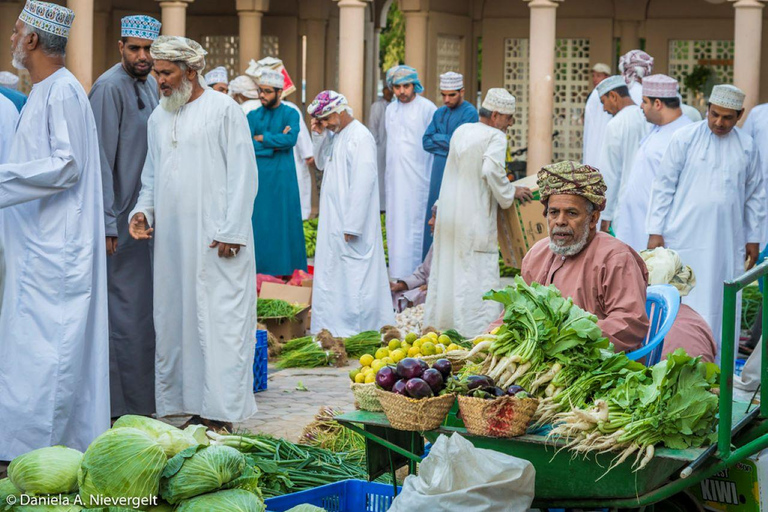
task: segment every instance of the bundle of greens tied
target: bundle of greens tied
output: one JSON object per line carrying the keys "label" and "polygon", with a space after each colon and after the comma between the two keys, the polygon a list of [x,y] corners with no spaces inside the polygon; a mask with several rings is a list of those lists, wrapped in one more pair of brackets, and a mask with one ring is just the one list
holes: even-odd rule
{"label": "bundle of greens tied", "polygon": [[268,299],[266,298],[257,300],[257,316],[259,319],[268,318],[286,318],[289,320],[293,321],[298,313],[306,307],[298,304],[291,304],[286,301],[279,299]]}
{"label": "bundle of greens tied", "polygon": [[279,369],[292,368],[314,368],[326,366],[334,364],[336,360],[335,352],[325,349],[312,335],[291,340],[282,347],[279,359],[276,364]]}

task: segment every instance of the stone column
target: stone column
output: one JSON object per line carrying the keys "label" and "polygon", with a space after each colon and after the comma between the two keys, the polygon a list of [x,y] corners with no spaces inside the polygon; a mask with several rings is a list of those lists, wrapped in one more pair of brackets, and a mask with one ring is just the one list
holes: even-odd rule
{"label": "stone column", "polygon": [[356,117],[362,121],[364,116],[363,102],[364,94],[364,68],[365,14],[366,0],[337,0],[340,11],[339,16],[339,92],[345,95]]}
{"label": "stone column", "polygon": [[750,109],[758,103],[760,88],[762,17],[763,4],[759,0],[736,0],[734,4],[735,12],[734,51],[734,85],[743,90],[746,95],[744,106],[746,114],[742,117],[741,124],[745,120]]}
{"label": "stone column", "polygon": [[427,39],[428,13],[423,11],[404,11],[405,25],[405,64],[416,69],[423,84],[426,84],[427,62]]}
{"label": "stone column", "polygon": [[530,16],[529,65],[530,75],[528,144],[527,161],[527,174],[535,174],[544,165],[551,163],[554,101],[554,76],[556,33],[556,1],[550,0],[529,0]]}
{"label": "stone column", "polygon": [[159,4],[161,8],[161,19],[162,24],[161,31],[162,35],[182,36],[186,36],[186,13],[187,5],[195,0],[174,0],[172,1],[160,1]]}
{"label": "stone column", "polygon": [[251,59],[258,60],[262,57],[261,41],[262,37],[262,21],[264,13],[268,11],[269,5],[269,0],[237,0],[236,5],[238,14],[239,26],[239,74],[244,72],[248,68],[248,64]]}
{"label": "stone column", "polygon": [[326,29],[328,21],[324,19],[306,19],[307,52],[306,73],[306,97],[309,104],[315,97],[318,94],[326,88],[325,72],[326,68]]}
{"label": "stone column", "polygon": [[621,33],[621,40],[620,38],[621,48],[620,53],[623,55],[629,51],[640,48],[639,22],[635,21],[620,21]]}
{"label": "stone column", "polygon": [[88,92],[93,82],[93,38],[94,0],[68,0],[67,7],[75,12],[75,19],[71,28],[67,44],[66,63],[68,68],[80,82],[84,89]]}
{"label": "stone column", "polygon": [[3,56],[0,60],[0,71],[8,71],[18,73],[11,65],[11,49],[10,38],[15,24],[24,6],[23,2],[0,2],[0,56]]}

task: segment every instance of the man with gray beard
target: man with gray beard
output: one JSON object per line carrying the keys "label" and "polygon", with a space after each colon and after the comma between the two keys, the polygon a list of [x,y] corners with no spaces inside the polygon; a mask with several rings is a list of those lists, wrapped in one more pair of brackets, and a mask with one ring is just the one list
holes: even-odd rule
{"label": "man with gray beard", "polygon": [[256,329],[256,280],[251,216],[257,189],[257,168],[247,122],[240,107],[229,97],[206,87],[201,74],[205,66],[205,50],[196,42],[182,37],[160,36],[152,44],[150,50],[161,94],[160,108],[155,109],[148,122],[148,151],[141,178],[142,185],[136,205],[130,215],[129,233],[136,240],[154,239],[154,321],[156,333],[155,396],[158,416],[185,414],[193,416],[188,423],[201,423],[210,428],[232,430],[232,424],[250,418],[257,410],[252,391],[252,370],[253,346]]}
{"label": "man with gray beard", "polygon": [[571,297],[575,304],[598,317],[598,324],[617,350],[631,351],[640,347],[648,331],[649,323],[645,308],[648,273],[642,258],[630,247],[614,237],[597,230],[601,212],[605,207],[605,183],[599,171],[589,166],[570,161],[564,161],[543,167],[538,174],[538,184],[548,223],[549,236],[533,246],[523,260],[521,274],[527,283],[536,282],[545,285],[555,284],[564,297]]}

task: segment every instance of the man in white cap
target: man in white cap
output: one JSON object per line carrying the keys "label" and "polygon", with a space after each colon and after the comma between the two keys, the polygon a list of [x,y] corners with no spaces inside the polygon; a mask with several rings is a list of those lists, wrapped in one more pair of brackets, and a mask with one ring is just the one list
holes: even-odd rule
{"label": "man in white cap", "polygon": [[261,106],[259,99],[259,88],[251,77],[244,75],[240,75],[232,80],[228,86],[229,91],[228,94],[239,104],[246,115],[251,111]]}
{"label": "man in white cap", "polygon": [[661,161],[674,133],[679,129],[693,123],[690,119],[682,113],[680,101],[678,97],[678,82],[669,76],[658,74],[644,78],[642,86],[643,100],[641,106],[646,119],[651,125],[651,130],[641,141],[630,169],[623,192],[619,198],[617,216],[622,221],[614,226],[616,236],[639,253],[647,247],[648,235],[645,228],[650,198],[651,187]]}
{"label": "man in white cap", "polygon": [[498,242],[497,237],[497,208],[510,208],[515,199],[528,200],[532,197],[529,189],[513,185],[507,178],[505,165],[507,144],[506,131],[514,123],[515,99],[506,89],[492,88],[487,93],[479,113],[480,122],[463,125],[455,131],[451,142],[440,194],[440,210],[436,220],[432,266],[428,286],[424,325],[430,325],[440,330],[455,329],[467,336],[479,334],[499,315],[500,305],[491,301],[483,301],[483,295],[489,290],[499,286]]}
{"label": "man in white cap", "polygon": [[422,140],[424,150],[430,153],[434,156],[431,172],[428,201],[424,220],[425,224],[422,251],[422,258],[426,256],[432,244],[432,234],[427,224],[432,216],[432,206],[438,198],[452,134],[462,124],[478,122],[478,114],[476,108],[469,102],[464,101],[464,90],[463,75],[453,72],[448,72],[440,75],[440,88],[444,105],[435,112]]}
{"label": "man in white cap", "polygon": [[148,153],[142,173],[142,188],[136,205],[130,216],[130,235],[138,240],[154,239],[154,321],[156,333],[155,395],[157,416],[185,414],[193,416],[187,423],[201,423],[213,429],[227,428],[252,416],[257,410],[252,391],[253,340],[256,329],[256,286],[253,237],[250,219],[257,188],[257,169],[246,121],[238,105],[230,97],[207,88],[201,74],[205,66],[205,51],[196,41],[176,36],[159,36],[150,49],[162,97],[148,123]]}
{"label": "man in white cap", "polygon": [[365,126],[355,119],[345,97],[336,91],[322,91],[308,107],[307,111],[312,117],[313,142],[315,147],[315,161],[324,174],[320,200],[320,210],[313,287],[311,333],[327,328],[334,336],[347,337],[367,330],[376,330],[395,321],[389,290],[380,221],[376,144],[371,134]]}
{"label": "man in white cap", "polygon": [[12,102],[19,113],[27,100],[26,96],[17,90],[19,82],[19,76],[13,73],[6,71],[0,71],[0,95],[5,97],[12,101]]}
{"label": "man in white cap", "polygon": [[585,108],[584,114],[583,137],[583,151],[582,162],[593,167],[598,167],[605,127],[612,116],[605,111],[600,100],[598,93],[597,85],[611,75],[611,68],[606,64],[598,63],[593,66],[591,73],[593,88],[588,97]]}
{"label": "man in white cap", "polygon": [[205,74],[205,80],[207,85],[214,90],[228,95],[228,73],[226,68],[222,66],[218,66]]}
{"label": "man in white cap", "polygon": [[386,207],[386,151],[387,143],[386,120],[386,110],[393,98],[392,85],[385,81],[382,90],[382,95],[371,105],[369,117],[367,125],[373,136],[377,146],[377,166],[379,178],[379,203],[381,211],[385,211]]}
{"label": "man in white cap", "polygon": [[646,228],[649,235],[648,248],[665,247],[676,250],[682,260],[691,266],[697,277],[698,286],[683,300],[706,319],[714,334],[719,348],[721,341],[721,323],[723,312],[723,282],[735,278],[757,262],[759,244],[765,231],[766,209],[766,194],[753,139],[734,126],[743,115],[744,92],[732,85],[716,85],[708,101],[707,120],[679,129],[674,135],[662,159],[653,184]]}
{"label": "man in white cap", "polygon": [[612,224],[617,227],[623,221],[617,214],[619,199],[623,194],[636,151],[642,139],[648,131],[649,127],[642,110],[631,98],[624,79],[620,76],[612,76],[598,84],[598,94],[606,112],[613,116],[606,126],[602,144],[598,168],[602,174],[607,187],[606,196],[606,206],[602,214],[601,230],[607,232]]}
{"label": "man in white cap", "polygon": [[255,238],[258,242],[256,246],[256,263],[259,273],[276,276],[290,276],[296,269],[307,271],[307,262],[299,190],[293,151],[299,135],[299,113],[282,103],[281,96],[285,83],[283,74],[270,68],[260,73],[258,80],[262,107],[250,112],[247,117],[258,166],[260,189],[253,211],[252,224]]}
{"label": "man in white cap", "polygon": [[117,44],[122,59],[95,81],[89,96],[99,134],[106,234],[109,319],[110,329],[110,387],[112,418],[127,414],[152,415],[155,411],[154,365],[155,339],[152,299],[152,250],[149,240],[133,240],[128,231],[129,214],[135,206],[141,187],[141,174],[147,152],[147,121],[158,103],[157,82],[151,74],[153,62],[149,47],[159,34],[161,23],[148,15],[125,16],[121,22],[121,39]]}
{"label": "man in white cap", "polygon": [[387,147],[386,184],[386,228],[388,237],[389,267],[390,278],[399,279],[411,275],[423,260],[423,239],[425,235],[425,215],[428,198],[433,156],[423,149],[422,138],[436,110],[433,103],[419,94],[423,91],[416,69],[401,64],[387,71],[387,81],[391,83],[396,100],[387,107],[385,124],[388,136]]}
{"label": "man in white cap", "polygon": [[5,251],[6,274],[0,328],[0,460],[9,460],[30,450],[59,444],[85,451],[90,442],[109,427],[109,378],[106,262],[102,188],[97,131],[85,91],[75,77],[65,68],[65,50],[74,12],[58,5],[28,0],[16,22],[11,39],[14,67],[28,70],[34,88],[18,122],[7,163],[0,164],[0,235]]}
{"label": "man in white cap", "polygon": [[[768,103],[755,106],[751,109],[746,120],[743,125],[742,131],[752,137],[759,156],[759,162],[764,184],[768,192]],[[766,223],[761,240],[760,248],[765,248],[768,244],[768,223]],[[768,202],[768,193],[766,199]]]}

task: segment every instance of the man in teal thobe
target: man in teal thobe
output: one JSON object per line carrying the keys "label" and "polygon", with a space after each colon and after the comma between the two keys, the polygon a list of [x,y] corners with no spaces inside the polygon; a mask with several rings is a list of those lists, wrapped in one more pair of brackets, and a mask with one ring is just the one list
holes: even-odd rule
{"label": "man in teal thobe", "polygon": [[252,219],[255,244],[255,254],[257,273],[280,276],[292,274],[295,269],[307,270],[307,263],[298,184],[293,154],[293,150],[299,134],[299,113],[283,104],[280,99],[284,85],[284,76],[275,70],[266,70],[259,79],[259,97],[262,107],[250,112],[247,116],[258,166],[259,191],[255,201]]}

